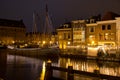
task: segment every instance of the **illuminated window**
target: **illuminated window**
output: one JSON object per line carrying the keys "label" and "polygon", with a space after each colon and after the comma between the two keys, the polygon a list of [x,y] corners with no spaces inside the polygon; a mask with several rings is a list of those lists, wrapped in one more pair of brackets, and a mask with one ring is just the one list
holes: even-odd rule
{"label": "illuminated window", "polygon": [[109,33],[105,33],[105,40],[109,40]]}
{"label": "illuminated window", "polygon": [[89,38],[90,42],[91,41],[95,40],[95,35],[90,35]]}
{"label": "illuminated window", "polygon": [[59,35],[59,39],[62,39],[62,37],[63,36]]}

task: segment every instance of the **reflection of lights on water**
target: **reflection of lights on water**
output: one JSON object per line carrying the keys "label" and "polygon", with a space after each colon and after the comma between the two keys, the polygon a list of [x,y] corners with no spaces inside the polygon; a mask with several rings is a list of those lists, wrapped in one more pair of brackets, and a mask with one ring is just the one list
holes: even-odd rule
{"label": "reflection of lights on water", "polygon": [[66,65],[66,69],[68,66],[72,66],[72,63],[70,62],[70,58],[68,58],[68,61]]}
{"label": "reflection of lights on water", "polygon": [[44,60],[42,67],[42,72],[41,73],[40,80],[44,80],[46,68],[45,67],[45,62]]}

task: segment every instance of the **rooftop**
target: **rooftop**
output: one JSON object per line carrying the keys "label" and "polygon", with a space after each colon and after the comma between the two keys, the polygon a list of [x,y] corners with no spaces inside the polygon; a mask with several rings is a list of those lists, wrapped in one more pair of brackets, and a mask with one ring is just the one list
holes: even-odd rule
{"label": "rooftop", "polygon": [[120,17],[120,15],[116,13],[108,11],[108,12],[105,13],[102,18],[102,21],[109,20],[115,20],[115,17]]}
{"label": "rooftop", "polygon": [[0,26],[15,27],[20,27],[25,28],[25,24],[24,26],[23,20],[12,20],[4,19],[0,19]]}

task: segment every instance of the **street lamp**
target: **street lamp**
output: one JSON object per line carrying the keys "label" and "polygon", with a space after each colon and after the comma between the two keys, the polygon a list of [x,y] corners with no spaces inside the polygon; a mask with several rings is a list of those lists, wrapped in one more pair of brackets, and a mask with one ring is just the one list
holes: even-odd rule
{"label": "street lamp", "polygon": [[44,44],[47,42],[43,41],[43,45]]}
{"label": "street lamp", "polygon": [[68,45],[70,45],[70,42],[68,42]]}

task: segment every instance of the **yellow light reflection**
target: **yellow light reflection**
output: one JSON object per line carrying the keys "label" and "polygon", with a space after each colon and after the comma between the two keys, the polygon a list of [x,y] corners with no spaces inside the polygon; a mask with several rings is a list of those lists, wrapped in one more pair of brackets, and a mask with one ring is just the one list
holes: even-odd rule
{"label": "yellow light reflection", "polygon": [[70,58],[68,58],[68,63],[67,61],[66,67],[71,66],[72,66],[72,64],[70,60]]}
{"label": "yellow light reflection", "polygon": [[42,70],[40,78],[40,80],[44,80],[45,76],[45,70],[46,72],[45,64],[45,60],[43,63]]}

